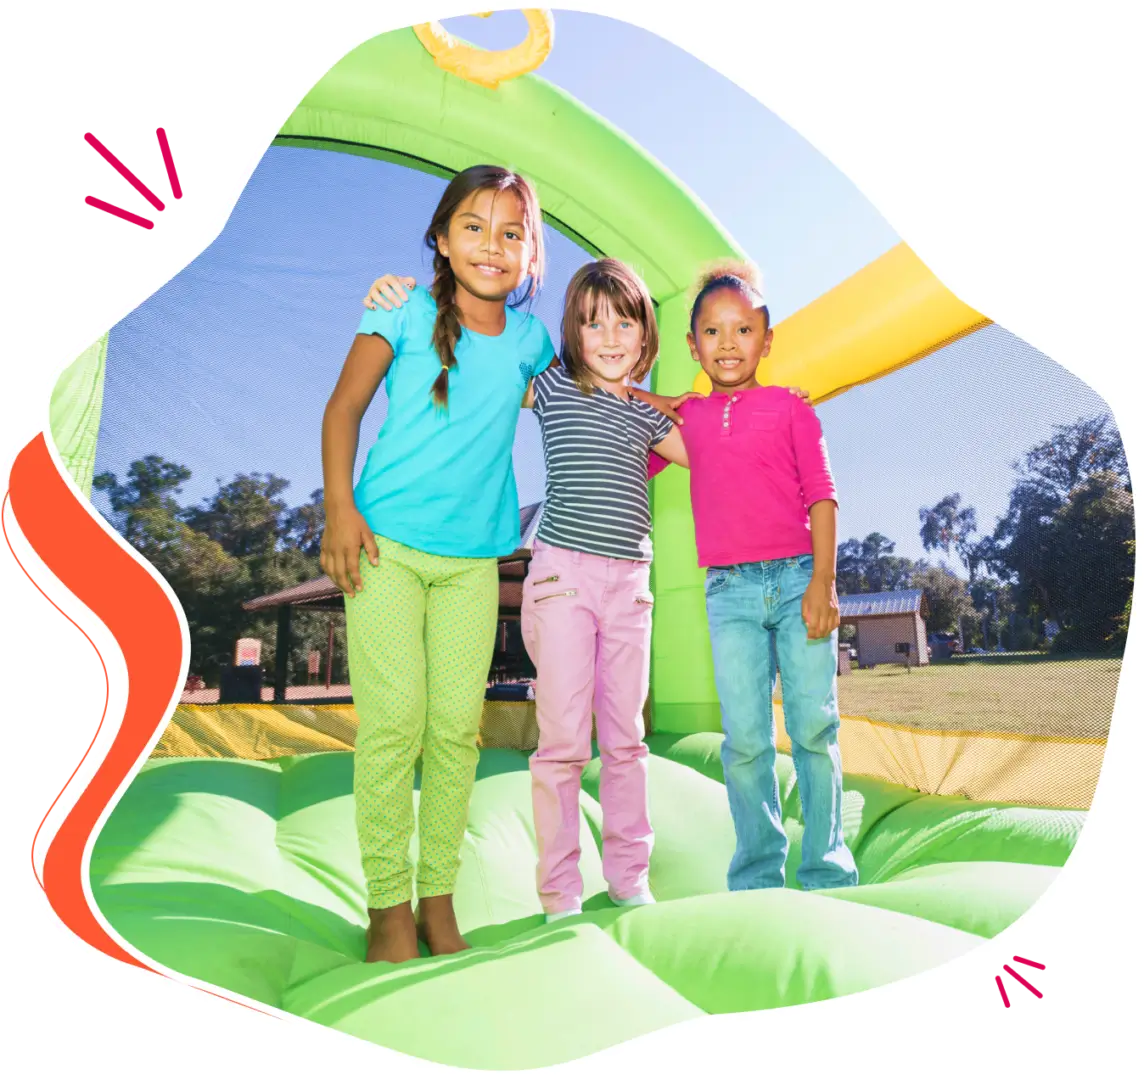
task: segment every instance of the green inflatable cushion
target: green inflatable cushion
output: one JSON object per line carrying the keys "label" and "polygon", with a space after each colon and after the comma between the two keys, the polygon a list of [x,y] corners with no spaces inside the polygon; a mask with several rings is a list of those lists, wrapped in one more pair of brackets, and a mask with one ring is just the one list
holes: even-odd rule
{"label": "green inflatable cushion", "polygon": [[656,906],[620,910],[608,902],[600,857],[599,759],[585,769],[581,799],[581,865],[587,898],[583,916],[546,926],[535,890],[536,847],[526,754],[491,749],[481,755],[455,897],[460,926],[475,948],[464,954],[394,965],[365,965],[366,896],[354,826],[351,754],[333,753],[263,762],[205,759],[156,760],[144,767],[113,811],[92,849],[91,882],[97,905],[118,934],[158,964],[237,994],[397,1050],[441,1063],[480,1068],[527,1068],[561,1063],[696,1016],[804,1004],[882,985],[944,963],[1006,928],[1035,902],[1065,862],[1085,817],[1082,812],[1019,808],[931,796],[855,775],[845,778],[844,827],[863,879],[857,888],[803,894],[795,885],[802,826],[796,778],[789,756],[778,756],[784,823],[791,841],[786,889],[729,894],[725,874],[735,842],[719,762],[720,735],[649,736],[649,796],[656,835],[650,875]]}

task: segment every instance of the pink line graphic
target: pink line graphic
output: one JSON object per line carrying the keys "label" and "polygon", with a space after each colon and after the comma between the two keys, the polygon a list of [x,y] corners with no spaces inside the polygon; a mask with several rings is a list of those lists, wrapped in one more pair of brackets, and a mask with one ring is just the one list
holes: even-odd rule
{"label": "pink line graphic", "polygon": [[1013,961],[1041,970],[1045,970],[1045,965],[1039,963],[1034,961],[1025,959],[1019,956],[1014,956]]}
{"label": "pink line graphic", "polygon": [[95,132],[82,132],[80,141],[136,194],[134,199],[110,199],[102,194],[89,192],[83,197],[85,206],[133,228],[164,232],[197,232],[226,195],[263,128],[225,127],[161,127],[154,128],[154,148],[159,155],[159,191],[155,190]]}
{"label": "pink line graphic", "polygon": [[1001,976],[999,975],[994,977],[1006,1010],[1010,1007],[1010,1002],[1006,993]]}
{"label": "pink line graphic", "polygon": [[1003,970],[1012,976],[1038,998],[1043,998],[1043,994],[1016,972],[1008,965],[1003,965]]}

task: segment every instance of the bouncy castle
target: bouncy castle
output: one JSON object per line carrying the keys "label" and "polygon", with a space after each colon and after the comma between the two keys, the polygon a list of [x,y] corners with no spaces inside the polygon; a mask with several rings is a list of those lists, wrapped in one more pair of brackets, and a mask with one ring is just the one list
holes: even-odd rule
{"label": "bouncy castle", "polygon": [[[580,917],[545,926],[537,897],[527,748],[504,740],[482,751],[456,894],[457,914],[472,951],[388,968],[363,963],[367,907],[352,806],[353,707],[346,704],[179,705],[160,744],[128,786],[90,847],[90,895],[121,949],[232,994],[428,1060],[471,1067],[522,1068],[560,1063],[702,1014],[770,1009],[852,994],[912,975],[964,954],[1020,918],[1060,873],[1080,833],[1100,769],[1105,739],[902,725],[842,712],[845,836],[860,868],[857,888],[808,894],[794,888],[728,893],[725,877],[735,840],[719,764],[720,722],[685,473],[670,468],[651,481],[655,544],[649,785],[656,840],[649,879],[657,905],[621,911],[608,903],[602,876],[598,759],[585,772],[581,800],[581,866],[589,899]],[[529,11],[530,37],[509,54],[487,53],[449,38],[436,24],[384,34],[357,47],[321,79],[284,123],[274,145],[301,155],[350,155],[442,179],[480,160],[509,164],[536,182],[548,227],[591,257],[610,255],[636,267],[654,297],[663,345],[652,383],[663,394],[704,387],[685,345],[688,291],[698,266],[746,254],[694,194],[622,131],[532,71],[552,41],[552,16]],[[902,243],[779,324],[762,379],[806,388],[816,403],[885,376],[989,325],[990,321],[955,298]],[[117,364],[113,337],[104,337],[63,373],[52,401],[52,437],[77,487],[91,493],[106,374]],[[793,882],[802,828],[799,794],[777,705],[782,815],[791,844],[787,878]],[[150,728],[181,675],[169,658],[156,666]]]}

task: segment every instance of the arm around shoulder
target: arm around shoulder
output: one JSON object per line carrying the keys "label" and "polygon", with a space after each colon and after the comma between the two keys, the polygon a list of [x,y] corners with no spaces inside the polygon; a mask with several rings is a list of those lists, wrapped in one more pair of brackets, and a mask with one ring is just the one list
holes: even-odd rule
{"label": "arm around shoulder", "polygon": [[666,437],[654,444],[652,448],[655,454],[669,462],[679,465],[684,468],[689,468],[688,455],[681,431],[673,425]]}
{"label": "arm around shoulder", "polygon": [[534,374],[529,380],[527,388],[521,404],[522,408],[529,409],[537,409],[536,383],[550,368],[559,366],[559,360],[554,354],[547,363],[537,368]]}

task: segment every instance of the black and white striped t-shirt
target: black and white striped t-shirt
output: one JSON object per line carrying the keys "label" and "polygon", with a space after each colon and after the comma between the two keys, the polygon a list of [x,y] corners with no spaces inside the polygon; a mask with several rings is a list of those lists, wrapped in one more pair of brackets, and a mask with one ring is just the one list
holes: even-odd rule
{"label": "black and white striped t-shirt", "polygon": [[672,420],[643,402],[623,400],[596,387],[586,395],[556,363],[534,379],[534,409],[539,419],[547,474],[545,504],[537,538],[554,546],[615,558],[650,561],[651,551],[647,469],[649,449],[672,432]]}

